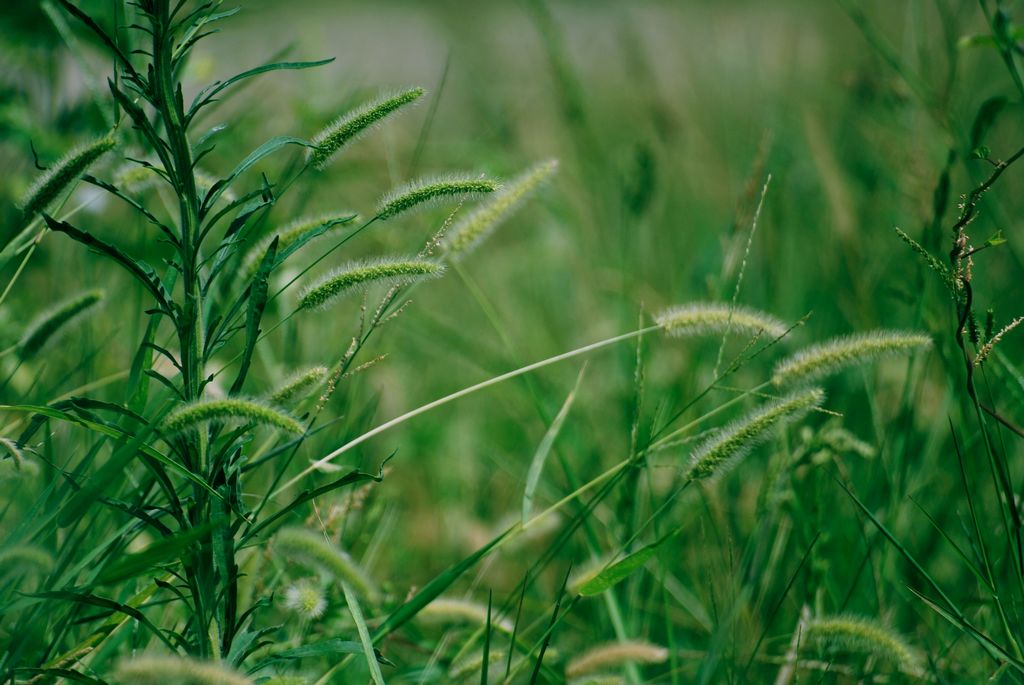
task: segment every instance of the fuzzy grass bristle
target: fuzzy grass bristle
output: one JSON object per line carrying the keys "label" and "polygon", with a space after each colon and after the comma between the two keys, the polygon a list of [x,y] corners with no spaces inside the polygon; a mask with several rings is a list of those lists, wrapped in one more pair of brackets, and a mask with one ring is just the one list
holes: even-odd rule
{"label": "fuzzy grass bristle", "polygon": [[37,354],[58,338],[72,322],[82,317],[95,308],[104,299],[104,290],[91,290],[77,295],[64,301],[33,319],[23,334],[17,346],[19,356],[26,359]]}
{"label": "fuzzy grass bristle", "polygon": [[454,225],[441,241],[442,248],[450,255],[464,253],[481,243],[502,221],[511,216],[526,198],[555,173],[558,167],[558,160],[550,160],[534,166],[506,184]]}
{"label": "fuzzy grass bristle", "polygon": [[820,646],[869,655],[906,671],[915,671],[919,668],[918,658],[902,636],[873,619],[851,615],[840,615],[824,617],[810,621],[806,629],[805,639]]}
{"label": "fuzzy grass bristle", "polygon": [[930,337],[922,333],[890,330],[877,330],[869,332],[837,337],[808,347],[782,360],[775,367],[771,381],[777,386],[781,386],[814,381],[834,374],[849,367],[869,362],[883,355],[906,354],[929,347],[932,342]]}
{"label": "fuzzy grass bristle", "polygon": [[284,605],[305,620],[314,620],[322,616],[327,607],[326,597],[320,588],[308,581],[299,581],[286,588]]}
{"label": "fuzzy grass bristle", "polygon": [[767,438],[771,430],[777,426],[792,422],[811,409],[820,406],[824,400],[824,392],[817,388],[796,392],[763,405],[729,424],[706,439],[692,451],[686,478],[690,480],[700,480],[720,477],[726,473],[758,444]]}
{"label": "fuzzy grass bristle", "polygon": [[165,431],[172,434],[180,433],[214,421],[239,421],[278,428],[291,433],[302,434],[304,429],[301,423],[289,414],[256,400],[237,398],[203,400],[182,406],[172,411],[164,420],[162,426]]}
{"label": "fuzzy grass bristle", "polygon": [[172,655],[142,655],[121,661],[114,672],[114,681],[120,685],[253,685],[253,680],[229,668],[222,663]]}
{"label": "fuzzy grass bristle", "polygon": [[655,317],[655,322],[670,335],[678,337],[724,334],[728,332],[744,333],[752,336],[762,334],[769,336],[773,339],[781,337],[786,334],[788,327],[783,321],[771,315],[749,307],[733,306],[726,303],[710,303],[700,302],[676,306],[666,309]]}
{"label": "fuzzy grass bristle", "polygon": [[[417,614],[418,618],[428,623],[468,623],[480,625],[487,625],[487,606],[479,603],[468,600],[452,598],[438,597],[428,604]],[[492,627],[510,635],[514,627],[510,621],[503,619],[498,619],[492,615]]]}
{"label": "fuzzy grass bristle", "polygon": [[566,676],[573,679],[628,663],[658,664],[666,661],[669,656],[668,650],[660,645],[639,641],[626,641],[599,645],[590,649],[571,660],[566,667]]}
{"label": "fuzzy grass bristle", "polygon": [[277,250],[279,254],[293,245],[301,238],[311,232],[322,228],[325,232],[313,240],[317,240],[331,232],[334,228],[350,224],[360,218],[356,212],[336,212],[333,213],[304,217],[291,221],[279,230],[261,238],[246,252],[241,261],[240,275],[243,281],[248,282],[255,276],[262,260],[274,237],[278,239]]}
{"label": "fuzzy grass bristle", "polygon": [[325,537],[323,533],[300,527],[286,527],[276,533],[273,545],[274,549],[289,560],[317,568],[335,578],[346,582],[354,589],[356,593],[374,603],[379,599],[379,593],[374,583],[366,572],[348,554]]}
{"label": "fuzzy grass bristle", "polygon": [[25,462],[24,454],[20,445],[14,440],[4,437],[0,437],[0,452],[4,452],[13,462],[16,467],[19,471]]}
{"label": "fuzzy grass bristle", "polygon": [[307,152],[307,161],[319,170],[324,169],[332,160],[339,150],[391,114],[414,102],[424,94],[425,90],[417,87],[379,98],[341,115],[317,134],[311,141],[313,147]]}
{"label": "fuzzy grass bristle", "polygon": [[479,195],[495,192],[499,187],[498,183],[489,179],[474,177],[447,176],[438,178],[418,180],[387,193],[378,203],[377,218],[385,220],[415,209],[426,207],[444,202],[455,202]]}
{"label": "fuzzy grass bristle", "polygon": [[393,257],[352,262],[329,273],[304,290],[299,300],[299,309],[323,309],[333,304],[340,298],[360,291],[373,285],[405,285],[416,281],[439,276],[444,272],[444,266],[437,261],[413,257]]}
{"label": "fuzzy grass bristle", "polygon": [[61,195],[64,190],[75,181],[97,160],[116,146],[116,140],[111,136],[107,136],[72,149],[45,172],[30,186],[19,204],[26,218],[30,218],[40,212],[47,210]]}
{"label": "fuzzy grass bristle", "polygon": [[298,372],[289,377],[281,386],[269,395],[268,401],[276,405],[283,405],[295,399],[302,399],[313,389],[323,382],[330,370],[323,366],[316,366]]}
{"label": "fuzzy grass bristle", "polygon": [[8,573],[13,572],[22,572],[30,569],[40,572],[47,573],[53,569],[55,562],[53,555],[39,546],[26,544],[22,544],[0,549],[0,569]]}

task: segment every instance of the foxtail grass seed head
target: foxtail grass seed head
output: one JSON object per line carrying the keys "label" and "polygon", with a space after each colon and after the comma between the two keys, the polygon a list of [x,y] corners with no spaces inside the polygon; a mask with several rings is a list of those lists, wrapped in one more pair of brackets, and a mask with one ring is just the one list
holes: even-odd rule
{"label": "foxtail grass seed head", "polygon": [[350,111],[335,120],[316,135],[312,140],[313,147],[307,152],[307,161],[320,170],[324,169],[340,149],[389,115],[420,98],[424,93],[423,88],[414,88],[380,98]]}
{"label": "foxtail grass seed head", "polygon": [[905,671],[915,672],[919,667],[918,657],[902,636],[873,619],[850,615],[824,617],[811,621],[806,627],[806,640],[828,648],[832,648],[874,656],[877,660],[884,661]]}
{"label": "foxtail grass seed head", "polygon": [[726,473],[749,453],[753,447],[766,439],[774,427],[795,421],[810,409],[820,406],[824,400],[824,392],[816,387],[794,393],[763,405],[729,424],[699,444],[691,454],[687,479],[697,480],[720,477]]}
{"label": "foxtail grass seed head", "polygon": [[29,571],[47,573],[54,568],[54,558],[49,552],[35,545],[14,545],[0,550],[0,569],[4,574],[15,573],[23,573]]}
{"label": "foxtail grass seed head", "polygon": [[161,177],[153,167],[135,162],[129,162],[116,169],[113,173],[113,185],[123,192],[130,194],[137,194],[154,187],[161,181]]}
{"label": "foxtail grass seed head", "polygon": [[182,406],[174,410],[164,419],[163,428],[168,433],[179,433],[213,421],[238,421],[274,427],[293,433],[300,434],[304,432],[303,426],[293,417],[279,409],[267,405],[255,400],[235,398],[203,400]]}
{"label": "foxtail grass seed head", "polygon": [[554,174],[558,166],[557,160],[550,160],[534,166],[502,187],[455,224],[440,242],[443,248],[450,256],[465,252],[476,246],[492,232],[500,222],[510,216],[531,193]]}
{"label": "foxtail grass seed head", "polygon": [[614,674],[599,673],[595,673],[575,678],[569,679],[566,685],[625,685],[626,681],[622,676]]}
{"label": "foxtail grass seed head", "polygon": [[5,454],[6,458],[10,459],[19,471],[26,461],[22,449],[16,441],[5,437],[0,437],[0,454]]}
{"label": "foxtail grass seed head", "polygon": [[[487,624],[487,606],[473,601],[460,599],[439,597],[427,604],[417,615],[419,619],[427,623],[443,624],[454,623],[469,623],[483,626]],[[510,635],[514,627],[508,619],[500,620],[492,614],[492,626],[497,629]]]}
{"label": "foxtail grass seed head", "polygon": [[93,290],[76,295],[34,318],[23,334],[18,344],[18,354],[24,359],[34,356],[65,331],[71,323],[85,315],[96,307],[104,297],[103,290]]}
{"label": "foxtail grass seed head", "polygon": [[868,362],[882,355],[907,354],[930,346],[932,342],[929,336],[916,332],[879,330],[839,337],[808,347],[782,360],[775,366],[772,380],[776,387],[813,381],[832,375],[846,368]]}
{"label": "foxtail grass seed head", "polygon": [[328,367],[316,366],[294,374],[269,396],[269,401],[276,405],[283,405],[293,400],[302,399],[323,382],[329,372]]}
{"label": "foxtail grass seed head", "polygon": [[444,270],[443,264],[428,259],[399,257],[401,258],[384,258],[350,263],[331,272],[304,290],[299,301],[299,309],[323,309],[345,296],[374,285],[403,285],[428,278],[440,276]]}
{"label": "foxtail grass seed head", "polygon": [[130,659],[122,660],[116,668],[113,681],[121,685],[253,685],[253,680],[227,667],[221,662],[204,661],[192,658],[169,655],[142,655]]}
{"label": "foxtail grass seed head", "polygon": [[668,650],[660,645],[638,641],[628,641],[600,645],[589,650],[571,660],[566,667],[566,677],[574,678],[630,663],[655,664],[663,663],[669,658]]}
{"label": "foxtail grass seed head", "polygon": [[265,254],[274,238],[278,238],[277,254],[290,247],[304,234],[319,227],[325,227],[326,232],[319,237],[327,235],[336,227],[350,224],[359,218],[358,214],[351,212],[339,212],[335,213],[299,218],[289,223],[278,231],[264,237],[258,241],[247,251],[242,259],[240,273],[244,282],[248,282],[255,276]]}
{"label": "foxtail grass seed head", "polygon": [[[475,674],[479,674],[483,666],[483,652],[478,652],[467,657],[456,661],[450,667],[448,672],[449,678],[453,681],[458,681],[469,677]],[[496,668],[503,672],[507,652],[503,650],[491,648],[488,655],[489,668]]]}
{"label": "foxtail grass seed head", "polygon": [[380,219],[385,220],[411,210],[445,202],[457,202],[481,194],[492,193],[498,189],[498,184],[492,180],[479,178],[451,176],[443,178],[420,180],[393,190],[380,199],[376,215]]}
{"label": "foxtail grass seed head", "polygon": [[282,529],[275,535],[274,549],[290,561],[295,561],[309,567],[314,567],[337,579],[345,581],[361,596],[375,604],[380,594],[368,574],[347,553],[336,546],[320,532],[300,527],[287,527]]}
{"label": "foxtail grass seed head", "polygon": [[780,320],[768,314],[748,307],[734,306],[724,303],[693,303],[668,308],[656,316],[655,321],[668,334],[679,337],[723,334],[729,331],[753,336],[762,334],[774,339],[781,337],[787,332],[788,326]]}
{"label": "foxtail grass seed head", "polygon": [[115,147],[117,141],[111,136],[107,136],[75,148],[55,163],[30,186],[20,204],[26,218],[30,218],[36,214],[49,208],[65,189],[74,182],[95,162],[103,155]]}
{"label": "foxtail grass seed head", "polygon": [[300,581],[289,586],[285,592],[285,606],[305,620],[315,620],[322,616],[327,606],[326,598],[320,588],[307,581]]}

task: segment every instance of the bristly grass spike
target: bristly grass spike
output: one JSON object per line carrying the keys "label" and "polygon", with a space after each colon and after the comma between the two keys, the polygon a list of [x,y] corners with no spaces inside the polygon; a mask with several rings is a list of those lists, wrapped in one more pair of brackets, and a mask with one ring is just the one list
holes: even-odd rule
{"label": "bristly grass spike", "polygon": [[113,136],[106,136],[74,148],[36,179],[26,192],[20,204],[26,218],[30,218],[39,212],[47,210],[60,196],[65,189],[74,182],[97,160],[116,146],[116,142]]}
{"label": "bristly grass spike", "polygon": [[437,261],[415,257],[392,257],[352,262],[334,270],[307,287],[299,297],[299,310],[322,309],[334,304],[338,299],[374,285],[384,284],[390,286],[407,284],[417,281],[442,275],[445,267]]}
{"label": "bristly grass spike", "polygon": [[313,146],[307,153],[307,161],[317,169],[322,170],[330,163],[341,148],[361,135],[393,113],[414,102],[424,94],[424,90],[417,87],[379,98],[341,115],[317,134],[311,141]]}

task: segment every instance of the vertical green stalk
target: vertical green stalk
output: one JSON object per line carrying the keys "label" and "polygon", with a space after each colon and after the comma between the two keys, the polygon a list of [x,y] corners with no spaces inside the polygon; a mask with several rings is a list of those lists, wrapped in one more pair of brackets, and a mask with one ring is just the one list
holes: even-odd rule
{"label": "vertical green stalk", "polygon": [[[200,239],[200,201],[196,185],[191,148],[187,135],[181,90],[174,73],[174,41],[169,0],[155,0],[151,19],[153,71],[151,78],[155,105],[165,128],[166,140],[174,168],[169,172],[178,196],[180,241],[179,250],[183,289],[180,320],[176,323],[181,355],[182,389],[185,403],[199,399],[202,389],[202,310],[199,267]],[[212,632],[217,597],[211,535],[202,538],[197,555],[184,565],[193,595],[196,613],[193,624],[195,645],[200,657],[216,656],[217,644]],[[205,457],[206,435],[201,431],[183,438],[184,452],[191,468],[209,479]],[[208,493],[196,485],[188,519],[193,526],[201,526],[212,519]]]}

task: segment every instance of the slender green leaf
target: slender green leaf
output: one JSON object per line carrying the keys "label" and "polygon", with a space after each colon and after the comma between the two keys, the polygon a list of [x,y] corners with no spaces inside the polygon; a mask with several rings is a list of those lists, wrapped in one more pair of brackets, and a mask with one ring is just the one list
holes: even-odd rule
{"label": "slender green leaf", "polygon": [[522,521],[524,525],[529,519],[533,503],[535,491],[539,483],[543,468],[553,445],[575,400],[586,369],[585,363],[579,373],[573,388],[565,399],[561,408],[539,444],[531,462],[527,475],[522,505]]}
{"label": "slender green leaf", "polygon": [[604,569],[595,576],[582,584],[578,593],[583,596],[591,596],[603,593],[623,581],[633,573],[644,566],[647,561],[652,558],[663,544],[677,535],[679,531],[678,529],[651,544],[646,546]]}

